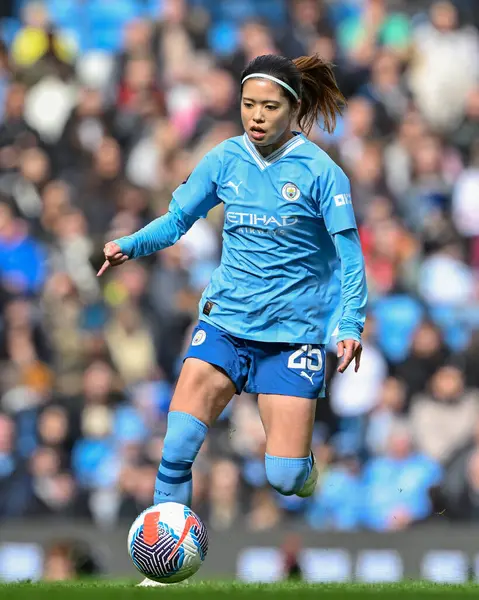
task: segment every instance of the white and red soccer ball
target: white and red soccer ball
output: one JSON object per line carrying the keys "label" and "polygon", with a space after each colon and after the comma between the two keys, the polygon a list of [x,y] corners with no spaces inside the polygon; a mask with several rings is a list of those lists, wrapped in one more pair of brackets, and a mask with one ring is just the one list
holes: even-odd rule
{"label": "white and red soccer ball", "polygon": [[200,519],[191,509],[184,505],[172,502],[167,502],[150,507],[139,515],[131,527],[128,536],[128,551],[135,566],[145,577],[161,583],[174,583],[182,581],[188,578],[198,571],[206,556],[208,549],[208,537],[206,527]]}

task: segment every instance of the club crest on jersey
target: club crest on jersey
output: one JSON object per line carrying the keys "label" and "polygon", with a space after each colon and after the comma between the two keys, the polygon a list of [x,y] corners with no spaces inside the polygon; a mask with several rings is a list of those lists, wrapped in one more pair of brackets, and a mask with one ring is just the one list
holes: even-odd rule
{"label": "club crest on jersey", "polygon": [[206,332],[203,330],[199,330],[195,335],[192,341],[192,346],[198,346],[204,343],[204,342],[206,338]]}
{"label": "club crest on jersey", "polygon": [[301,193],[299,189],[294,183],[288,182],[283,186],[282,191],[282,195],[286,200],[291,201],[295,201],[299,199]]}

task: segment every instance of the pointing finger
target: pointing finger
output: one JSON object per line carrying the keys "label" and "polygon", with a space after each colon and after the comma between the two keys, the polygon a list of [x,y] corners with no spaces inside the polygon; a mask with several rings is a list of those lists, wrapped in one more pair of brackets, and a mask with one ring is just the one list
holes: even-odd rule
{"label": "pointing finger", "polygon": [[111,263],[107,260],[105,260],[105,261],[100,269],[97,274],[97,277],[99,277],[109,268],[110,264]]}

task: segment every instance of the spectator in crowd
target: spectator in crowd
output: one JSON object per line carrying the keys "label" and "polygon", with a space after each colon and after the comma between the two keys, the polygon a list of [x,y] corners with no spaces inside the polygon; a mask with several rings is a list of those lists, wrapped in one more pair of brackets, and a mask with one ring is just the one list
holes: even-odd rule
{"label": "spectator in crowd", "polygon": [[[452,213],[453,221],[458,233],[465,239],[467,248],[468,258],[474,268],[478,269],[479,263],[479,221],[477,216],[477,212],[479,201],[479,142],[479,136],[475,136],[475,143],[470,145],[470,161],[467,166],[458,178],[452,196]],[[475,92],[477,105],[476,125],[479,124],[479,90]]]}
{"label": "spectator in crowd", "polygon": [[343,455],[338,455],[337,459],[324,474],[313,499],[308,508],[306,517],[309,524],[313,529],[325,530],[329,529],[342,530],[353,530],[358,528],[360,524],[361,507],[360,503],[361,493],[360,465],[355,455],[348,451]]}
{"label": "spectator in crowd", "polygon": [[467,387],[470,389],[479,389],[479,371],[477,368],[479,357],[479,334],[476,330],[471,337],[469,342],[463,353],[462,360],[464,367],[465,382]]}
{"label": "spectator in crowd", "polygon": [[378,130],[382,136],[387,136],[402,119],[409,105],[409,95],[401,77],[401,64],[399,59],[393,51],[385,49],[377,52],[372,64],[370,81],[361,88],[360,92],[374,103],[375,107]]}
{"label": "spectator in crowd", "polygon": [[456,510],[455,515],[459,515],[462,519],[475,521],[479,516],[479,453],[477,448],[470,456],[467,462],[464,484],[458,506],[454,507]]}
{"label": "spectator in crowd", "polygon": [[121,501],[118,514],[119,518],[135,519],[137,515],[147,508],[151,505],[151,497],[154,492],[154,484],[156,477],[155,470],[155,466],[147,463],[136,466],[136,468],[129,468],[123,474],[123,479],[124,485],[128,486],[126,492]]}
{"label": "spectator in crowd", "polygon": [[467,164],[477,165],[477,140],[479,136],[479,86],[474,86],[467,95],[464,113],[462,121],[455,132],[451,135],[453,142],[460,152],[464,163]]}
{"label": "spectator in crowd", "polygon": [[4,42],[0,40],[0,121],[2,120],[4,115],[5,99],[7,91],[8,91],[11,78],[9,63],[9,57],[8,48]]}
{"label": "spectator in crowd", "polygon": [[210,476],[209,495],[210,512],[208,517],[212,527],[217,530],[228,529],[238,519],[240,512],[240,504],[241,496],[239,492],[239,480],[240,474],[238,466],[232,461],[228,459],[219,459],[212,464]]}
{"label": "spectator in crowd", "polygon": [[29,234],[27,222],[17,216],[10,202],[0,200],[0,279],[5,290],[12,294],[26,294],[37,293],[45,282],[46,272],[46,255],[43,247],[36,239]]}
{"label": "spectator in crowd", "polygon": [[395,366],[394,371],[397,378],[406,385],[407,403],[404,407],[406,411],[409,407],[411,398],[425,390],[428,382],[437,370],[445,363],[449,356],[449,352],[445,343],[439,327],[432,322],[423,320],[415,330],[408,355],[404,360]]}
{"label": "spectator in crowd", "polygon": [[472,436],[479,409],[479,396],[477,390],[465,390],[463,373],[455,366],[446,364],[440,367],[434,374],[428,382],[429,393],[419,394],[412,398],[410,415],[412,428],[418,449],[435,460],[444,464],[463,444],[465,440]]}
{"label": "spectator in crowd", "polygon": [[308,54],[311,46],[320,38],[324,36],[330,38],[333,34],[333,29],[330,20],[326,4],[323,0],[318,1],[314,0],[293,0],[290,4],[290,20],[284,32],[278,41],[279,46],[283,55],[292,58],[303,55]]}
{"label": "spectator in crowd", "polygon": [[16,168],[18,159],[17,155],[20,148],[24,148],[38,145],[39,141],[38,133],[28,124],[25,118],[25,98],[27,91],[27,87],[20,82],[13,81],[5,93],[2,109],[3,118],[0,127],[0,147],[2,150],[2,170],[4,173]]}
{"label": "spectator in crowd", "polygon": [[451,457],[447,464],[447,468],[437,494],[436,502],[440,509],[446,511],[450,519],[457,521],[473,521],[477,519],[478,470],[479,426],[479,421],[475,421],[473,437],[467,440]]}
{"label": "spectator in crowd", "polygon": [[381,531],[403,530],[415,522],[423,520],[432,513],[432,505],[429,495],[429,490],[440,483],[442,471],[437,461],[414,449],[412,436],[407,423],[398,423],[391,431],[386,454],[371,459],[364,468],[361,509],[361,521],[366,527]]}
{"label": "spectator in crowd", "polygon": [[[458,11],[453,2],[446,0],[439,0],[432,3],[430,10],[430,20],[416,29],[413,38],[413,46],[414,58],[411,63],[410,84],[416,103],[425,116],[429,124],[436,129],[449,132],[461,121],[468,92],[473,88],[479,74],[479,35],[475,28],[468,26],[460,27]],[[460,64],[467,64],[467,71],[456,67]]]}
{"label": "spectator in crowd", "polygon": [[267,54],[279,54],[279,49],[276,44],[271,30],[264,23],[259,20],[253,20],[245,22],[241,28],[240,37],[241,42],[235,54],[226,60],[226,66],[230,70],[235,81],[238,81],[240,75],[246,64],[257,56]]}
{"label": "spectator in crowd", "polygon": [[16,431],[14,422],[8,415],[0,414],[0,488],[1,492],[0,499],[0,513],[3,518],[19,517],[26,513],[29,500],[28,478],[26,469],[15,449],[15,437]]}
{"label": "spectator in crowd", "polygon": [[371,411],[368,421],[365,439],[365,443],[369,454],[376,455],[382,455],[386,452],[389,439],[392,431],[403,415],[406,409],[406,388],[404,382],[400,379],[389,377],[383,382],[380,399],[376,407]]}
{"label": "spectator in crowd", "polygon": [[405,54],[410,40],[409,24],[407,18],[401,14],[388,12],[386,0],[365,0],[362,11],[358,14],[346,19],[338,29],[338,40],[344,52],[348,54],[350,60],[359,66],[368,66],[373,58],[375,50],[379,45],[390,48],[400,56]]}
{"label": "spectator in crowd", "polygon": [[[145,321],[136,307],[125,303],[119,307],[110,322],[106,325],[105,336],[108,349],[116,368],[126,385],[153,378],[156,370],[156,358],[154,344]],[[126,357],[122,350],[128,344],[130,351]]]}
{"label": "spectator in crowd", "polygon": [[73,58],[73,49],[71,41],[67,39],[65,35],[54,33],[51,28],[50,17],[45,4],[40,1],[32,1],[25,4],[22,17],[24,25],[17,34],[12,44],[11,52],[16,65],[23,69],[28,69],[34,65],[38,68],[38,62],[42,60],[54,59],[67,62]]}

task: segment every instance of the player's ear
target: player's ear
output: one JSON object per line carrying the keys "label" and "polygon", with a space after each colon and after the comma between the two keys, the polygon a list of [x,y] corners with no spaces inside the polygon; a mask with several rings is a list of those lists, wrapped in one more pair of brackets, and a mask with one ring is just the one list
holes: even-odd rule
{"label": "player's ear", "polygon": [[290,106],[290,119],[291,123],[296,123],[298,119],[298,116],[300,113],[301,100],[298,100],[295,104],[291,103]]}

